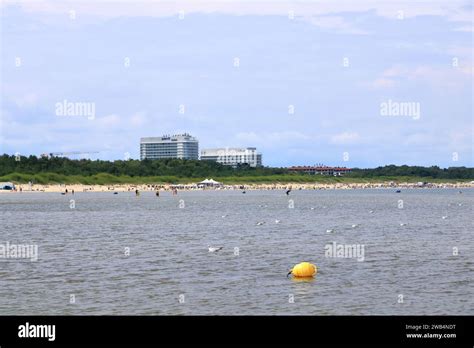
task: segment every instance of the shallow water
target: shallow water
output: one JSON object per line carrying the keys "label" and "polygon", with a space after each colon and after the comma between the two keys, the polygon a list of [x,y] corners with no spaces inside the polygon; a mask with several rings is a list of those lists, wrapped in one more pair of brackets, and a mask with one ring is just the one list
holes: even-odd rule
{"label": "shallow water", "polygon": [[[176,197],[167,192],[158,197],[145,191],[138,198],[132,193],[80,193],[64,196],[57,193],[0,193],[0,243],[37,244],[39,249],[38,261],[0,258],[0,315],[90,315],[103,314],[144,315],[258,315],[345,315],[474,314],[472,277],[474,268],[473,213],[474,189],[463,189],[462,195],[456,190],[412,189],[396,193],[392,190],[342,190],[294,191],[287,197],[283,191],[226,191],[180,192]],[[325,244],[364,244],[364,260],[325,257]],[[312,281],[298,281],[285,277],[290,267],[302,261],[309,261],[318,265],[318,273]],[[219,253],[208,253],[208,245],[225,246]],[[70,199],[75,199],[75,208],[70,208]],[[459,248],[458,256],[453,255],[453,247]],[[403,200],[403,209],[399,209],[399,200]],[[70,303],[73,294],[76,303]]]}

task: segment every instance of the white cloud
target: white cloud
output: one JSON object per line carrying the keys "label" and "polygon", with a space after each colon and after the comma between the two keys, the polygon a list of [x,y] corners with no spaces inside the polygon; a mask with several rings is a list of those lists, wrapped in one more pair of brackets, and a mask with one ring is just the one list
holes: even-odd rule
{"label": "white cloud", "polygon": [[293,11],[296,18],[315,16],[340,12],[365,12],[374,10],[378,16],[396,19],[400,11],[403,11],[404,18],[429,15],[434,16],[444,16],[454,21],[471,21],[471,11],[464,9],[465,0],[435,1],[422,1],[400,0],[396,1],[362,0],[357,1],[349,0],[320,0],[316,2],[306,1],[293,2],[289,0],[277,1],[273,0],[247,1],[224,0],[216,1],[197,0],[189,1],[170,1],[142,0],[138,3],[133,0],[103,0],[95,2],[88,0],[65,1],[51,0],[4,0],[0,6],[5,6],[11,4],[20,4],[25,11],[32,12],[42,12],[68,15],[70,10],[76,11],[77,16],[86,15],[94,15],[106,17],[133,16],[147,16],[162,17],[177,16],[180,11],[184,11],[185,15],[193,13],[217,13],[239,15],[281,15],[288,16],[289,11]]}
{"label": "white cloud", "polygon": [[243,143],[248,143],[248,146],[257,145],[266,145],[275,144],[279,146],[283,146],[289,143],[294,143],[303,141],[307,141],[314,138],[310,136],[296,131],[285,131],[283,132],[265,132],[261,133],[249,132],[243,132],[236,134],[235,138],[238,142]]}
{"label": "white cloud", "polygon": [[334,144],[340,145],[349,144],[354,144],[359,143],[361,138],[359,134],[356,132],[342,132],[344,133],[337,134],[331,137],[331,143]]}
{"label": "white cloud", "polygon": [[146,113],[142,112],[137,112],[131,116],[130,121],[131,125],[136,127],[141,126],[145,124],[147,120],[146,117]]}
{"label": "white cloud", "polygon": [[446,61],[446,65],[443,67],[437,66],[435,67],[426,65],[413,67],[405,67],[397,65],[383,71],[380,76],[367,84],[371,87],[377,89],[382,89],[391,88],[405,80],[418,80],[427,82],[434,86],[440,86],[444,88],[455,88],[463,86],[466,83],[471,83],[473,72],[472,62],[460,62],[458,67],[451,66],[452,62],[449,57]]}
{"label": "white cloud", "polygon": [[451,55],[451,56],[460,58],[463,60],[471,60],[473,55],[474,51],[473,47],[469,45],[464,46],[454,45],[453,45],[448,48],[449,49],[441,50],[440,49],[440,53],[445,53]]}
{"label": "white cloud", "polygon": [[130,116],[124,117],[116,114],[112,114],[101,117],[97,117],[97,124],[92,122],[91,127],[113,128],[116,130],[126,130],[131,128],[129,127],[138,128],[143,127],[147,121],[146,112],[140,111],[136,112]]}
{"label": "white cloud", "polygon": [[470,26],[463,26],[455,28],[454,31],[467,32],[474,32],[474,26],[472,25]]}
{"label": "white cloud", "polygon": [[397,81],[395,79],[405,76],[410,70],[399,65],[395,65],[383,71],[378,78],[373,81],[369,83],[369,86],[375,89],[382,89],[391,88],[395,86]]}
{"label": "white cloud", "polygon": [[311,19],[312,24],[322,28],[327,29],[343,34],[367,35],[369,32],[355,27],[354,25],[347,21],[341,16],[320,16]]}
{"label": "white cloud", "polygon": [[439,139],[436,134],[422,133],[412,133],[414,134],[410,134],[403,137],[402,144],[404,146],[426,146],[426,144],[441,143],[445,143],[447,139]]}
{"label": "white cloud", "polygon": [[105,127],[105,128],[116,127],[120,125],[121,121],[119,116],[115,114],[112,114],[101,117],[96,118],[97,122],[94,126]]}
{"label": "white cloud", "polygon": [[387,77],[398,77],[402,74],[406,73],[407,69],[405,69],[402,67],[398,65],[385,70],[382,74],[382,76]]}
{"label": "white cloud", "polygon": [[450,145],[454,151],[461,151],[466,150],[471,152],[472,154],[472,149],[473,137],[472,128],[466,128],[468,129],[453,131],[449,132],[449,136],[448,134]]}
{"label": "white cloud", "polygon": [[394,87],[396,83],[394,80],[382,77],[377,79],[372,82],[372,87],[377,88],[375,89],[388,88]]}
{"label": "white cloud", "polygon": [[37,103],[39,99],[38,95],[35,93],[30,93],[14,98],[14,102],[20,107],[31,107],[37,104]]}

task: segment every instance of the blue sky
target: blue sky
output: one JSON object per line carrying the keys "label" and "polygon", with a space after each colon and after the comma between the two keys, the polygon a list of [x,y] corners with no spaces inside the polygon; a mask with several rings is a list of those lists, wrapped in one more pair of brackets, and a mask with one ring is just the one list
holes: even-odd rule
{"label": "blue sky", "polygon": [[[90,158],[123,159],[126,153],[138,159],[139,137],[188,132],[200,139],[200,148],[255,146],[262,152],[264,165],[281,166],[320,163],[353,167],[370,167],[389,164],[456,166],[473,166],[473,114],[472,110],[473,44],[472,6],[469,1],[348,1],[286,2],[282,1],[240,2],[234,1],[194,2],[148,1],[30,1],[5,1],[1,6],[1,97],[0,152],[24,155],[63,151],[99,151]],[[94,103],[95,117],[57,115],[55,105],[64,101]],[[419,118],[402,115],[381,115],[381,104],[390,100],[395,103],[416,103],[420,109]]]}

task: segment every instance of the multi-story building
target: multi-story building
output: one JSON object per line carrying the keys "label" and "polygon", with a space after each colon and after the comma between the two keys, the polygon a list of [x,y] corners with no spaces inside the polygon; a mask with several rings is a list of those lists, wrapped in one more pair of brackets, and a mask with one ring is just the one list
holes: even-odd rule
{"label": "multi-story building", "polygon": [[159,137],[143,137],[140,141],[140,160],[149,159],[161,159],[170,158],[199,160],[199,155],[198,140],[194,137],[185,133],[186,134],[171,135],[166,135]]}
{"label": "multi-story building", "polygon": [[262,166],[262,155],[258,153],[255,147],[250,147],[246,148],[223,148],[203,149],[201,152],[201,160],[208,160],[215,161],[224,165],[229,165],[235,167],[239,165],[246,164],[251,167],[255,167]]}

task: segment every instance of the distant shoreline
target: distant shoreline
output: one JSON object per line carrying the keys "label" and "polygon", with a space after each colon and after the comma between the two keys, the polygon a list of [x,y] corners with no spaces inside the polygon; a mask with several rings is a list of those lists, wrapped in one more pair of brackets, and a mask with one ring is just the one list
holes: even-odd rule
{"label": "distant shoreline", "polygon": [[[449,189],[474,188],[474,181],[466,182],[461,182],[421,183],[403,182],[399,183],[393,182],[380,182],[375,181],[368,183],[299,183],[276,183],[270,184],[266,183],[258,184],[253,183],[249,184],[244,184],[224,185],[216,187],[198,187],[195,183],[181,184],[121,184],[99,185],[73,184],[37,184],[33,185],[23,184],[16,184],[16,189],[15,193],[24,192],[59,192],[63,193],[67,189],[70,194],[73,190],[75,193],[84,192],[133,192],[137,190],[141,192],[164,192],[168,191],[170,192],[174,189],[185,191],[234,190],[238,191],[267,190],[325,190],[378,189],[439,189],[444,188]],[[11,192],[13,191],[0,190],[0,192]]]}

